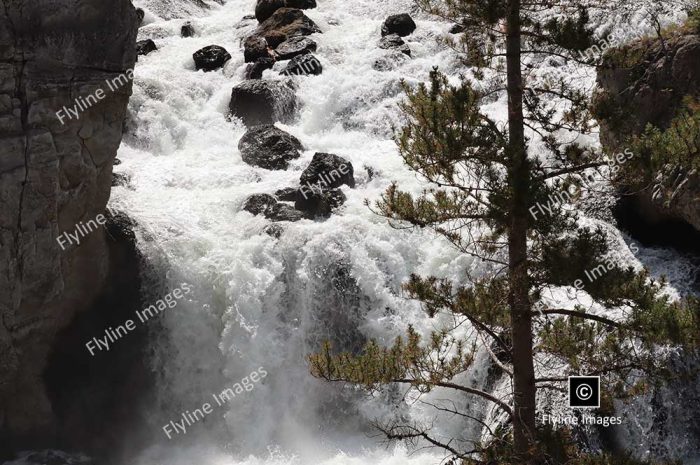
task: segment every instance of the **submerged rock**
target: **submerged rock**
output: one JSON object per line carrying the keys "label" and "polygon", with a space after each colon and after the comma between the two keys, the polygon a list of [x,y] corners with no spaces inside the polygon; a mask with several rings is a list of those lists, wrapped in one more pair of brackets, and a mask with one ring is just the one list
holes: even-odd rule
{"label": "submerged rock", "polygon": [[297,196],[295,204],[296,209],[303,212],[310,218],[319,217],[326,217],[330,216],[333,210],[343,204],[346,200],[345,194],[339,189],[322,189],[315,186],[311,188],[303,186],[297,192]]}
{"label": "submerged rock", "polygon": [[244,75],[245,79],[261,79],[263,74],[265,70],[272,69],[274,65],[275,61],[273,58],[259,58],[253,63],[248,64]]}
{"label": "submerged rock", "polygon": [[390,34],[381,38],[378,44],[379,48],[386,49],[395,50],[404,54],[411,57],[411,51],[408,45],[404,41],[398,34]]}
{"label": "submerged rock", "polygon": [[273,221],[288,221],[292,222],[299,221],[307,217],[304,213],[296,209],[290,205],[282,203],[276,203],[265,215],[265,217]]}
{"label": "submerged rock", "polygon": [[274,50],[279,60],[284,60],[291,59],[299,55],[313,52],[317,50],[317,43],[308,37],[299,36],[293,37],[283,42]]}
{"label": "submerged rock", "polygon": [[272,196],[268,194],[254,194],[247,199],[242,209],[254,215],[266,214],[269,211],[277,204],[277,200]]}
{"label": "submerged rock", "polygon": [[157,47],[153,40],[147,39],[136,42],[136,47],[137,55],[142,55],[144,56],[152,52],[157,50]]}
{"label": "submerged rock", "polygon": [[384,22],[381,31],[383,37],[392,34],[396,34],[403,37],[411,34],[416,29],[416,25],[410,15],[405,13],[389,16]]}
{"label": "submerged rock", "polygon": [[273,221],[298,221],[305,218],[304,213],[287,204],[280,203],[272,196],[268,194],[255,194],[248,198],[245,203],[243,209],[255,215],[263,215],[264,217]]}
{"label": "submerged rock", "polygon": [[284,188],[276,191],[274,195],[278,200],[283,201],[296,202],[299,191],[299,189],[291,187],[289,188]]}
{"label": "submerged rock", "polygon": [[227,61],[231,59],[231,55],[222,47],[215,45],[211,45],[194,52],[193,57],[195,64],[196,70],[212,71],[222,67]]}
{"label": "submerged rock", "polygon": [[372,66],[374,70],[381,71],[389,71],[395,69],[409,60],[408,55],[395,50],[391,50],[388,54],[375,60]]}
{"label": "submerged rock", "polygon": [[352,164],[347,160],[337,155],[325,153],[316,153],[313,158],[311,163],[304,171],[301,176],[300,180],[302,188],[316,186],[325,189],[335,188],[345,184],[351,187],[355,187],[354,172]]}
{"label": "submerged rock", "polygon": [[316,57],[310,54],[305,54],[301,55],[298,55],[291,59],[284,70],[279,74],[286,75],[319,75],[322,73],[323,69],[322,65]]}
{"label": "submerged rock", "polygon": [[186,22],[181,28],[181,37],[186,38],[192,37],[195,35],[195,31],[193,26],[190,22]]}
{"label": "submerged rock", "polygon": [[232,95],[229,107],[232,115],[241,118],[246,126],[253,126],[263,124],[272,124],[278,121],[285,123],[290,122],[294,117],[296,109],[296,101],[295,90],[292,83],[286,82],[255,80],[246,80],[232,88]]}
{"label": "submerged rock", "polygon": [[244,59],[246,63],[250,63],[262,58],[267,58],[271,57],[268,44],[265,38],[257,36],[250,36],[244,40]]}
{"label": "submerged rock", "polygon": [[286,132],[272,125],[261,125],[250,128],[241,139],[238,146],[242,156],[243,161],[251,165],[274,170],[287,169],[289,161],[300,157],[303,146],[297,138]]}
{"label": "submerged rock", "polygon": [[316,0],[258,0],[255,11],[255,16],[259,22],[262,22],[269,18],[276,11],[281,8],[287,7],[291,8],[306,9],[317,8]]}

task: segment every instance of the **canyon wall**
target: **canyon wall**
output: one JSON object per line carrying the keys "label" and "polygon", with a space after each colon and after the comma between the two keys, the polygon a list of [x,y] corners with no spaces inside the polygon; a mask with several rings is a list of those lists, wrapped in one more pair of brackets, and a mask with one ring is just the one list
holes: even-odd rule
{"label": "canyon wall", "polygon": [[[86,223],[104,212],[110,193],[113,162],[120,143],[131,83],[124,80],[124,74],[134,66],[137,14],[130,0],[0,0],[0,209],[0,439],[0,443],[8,445],[8,438],[20,443],[25,438],[50,437],[56,423],[43,378],[50,350],[57,333],[68,325],[78,313],[90,308],[103,288],[109,268],[109,252],[104,228],[100,227],[81,238],[80,245],[64,243],[65,251],[56,239],[65,232],[75,233],[77,223]],[[68,118],[68,109],[79,110]]]}

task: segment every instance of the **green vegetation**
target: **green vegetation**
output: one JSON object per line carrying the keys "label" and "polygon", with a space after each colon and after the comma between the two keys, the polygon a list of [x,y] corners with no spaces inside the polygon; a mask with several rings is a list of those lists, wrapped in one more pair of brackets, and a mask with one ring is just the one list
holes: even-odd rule
{"label": "green vegetation", "polygon": [[[623,267],[611,258],[604,231],[579,228],[575,213],[551,200],[562,185],[575,184],[586,171],[606,164],[602,157],[574,144],[559,142],[555,134],[561,130],[588,132],[590,118],[586,96],[563,80],[543,87],[523,73],[523,56],[530,56],[531,64],[555,56],[573,56],[593,40],[586,9],[579,5],[557,19],[539,21],[550,2],[509,0],[417,0],[424,10],[460,23],[467,29],[454,46],[462,46],[471,63],[481,64],[474,74],[484,80],[478,91],[467,78],[453,84],[435,68],[427,84],[405,88],[407,98],[402,107],[405,118],[395,137],[402,160],[430,185],[417,197],[393,183],[373,208],[394,226],[431,229],[461,251],[492,265],[494,271],[478,278],[465,274],[459,282],[415,275],[403,286],[409,297],[420,301],[428,315],[449,314],[456,323],[423,337],[413,328],[387,348],[371,340],[361,353],[336,353],[329,342],[309,358],[312,375],[329,381],[350,383],[372,391],[397,383],[421,393],[447,389],[495,406],[507,420],[485,443],[465,445],[465,438],[438,438],[431,430],[446,409],[436,401],[434,421],[423,425],[401,420],[376,426],[388,439],[443,448],[455,464],[635,464],[628,458],[588,457],[560,432],[552,432],[537,424],[536,392],[546,390],[562,391],[569,374],[601,374],[608,407],[612,396],[632,395],[669,375],[658,360],[660,346],[698,347],[697,301],[672,302],[661,293],[663,283],[655,283],[647,274]],[[487,351],[495,367],[512,380],[510,396],[499,398],[464,380],[479,351]],[[542,294],[556,286],[576,286],[609,310],[593,313],[593,306],[570,309],[547,305]],[[483,113],[484,97],[500,92],[508,96],[508,120],[506,126]],[[525,127],[543,138],[537,154],[529,154]],[[455,329],[465,324],[474,331],[468,340]],[[588,278],[592,269],[596,269],[595,279]],[[455,411],[451,414],[468,416],[465,412]]]}

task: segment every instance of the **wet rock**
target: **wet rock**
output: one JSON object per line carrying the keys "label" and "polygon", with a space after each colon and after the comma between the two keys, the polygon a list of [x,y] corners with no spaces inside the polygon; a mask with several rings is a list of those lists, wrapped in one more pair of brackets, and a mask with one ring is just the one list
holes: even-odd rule
{"label": "wet rock", "polygon": [[137,21],[137,25],[140,27],[142,24],[145,17],[145,12],[143,9],[139,8],[136,9]]}
{"label": "wet rock", "polygon": [[321,217],[326,217],[330,216],[333,210],[341,205],[345,202],[346,198],[345,194],[339,189],[322,189],[316,186],[311,187],[303,186],[299,189],[295,205],[296,209],[303,212],[310,218]]}
{"label": "wet rock", "polygon": [[243,161],[251,165],[274,170],[287,169],[289,161],[300,157],[303,146],[297,138],[286,132],[272,125],[261,125],[249,129],[239,142],[238,147],[241,153]]}
{"label": "wet rock", "polygon": [[264,233],[274,238],[279,239],[284,232],[284,229],[281,225],[277,224],[271,224],[266,226],[263,230]]}
{"label": "wet rock", "polygon": [[244,59],[246,63],[250,63],[262,58],[267,58],[271,57],[268,44],[265,38],[257,36],[249,36],[244,42]]}
{"label": "wet rock", "polygon": [[247,199],[242,209],[256,215],[265,214],[270,211],[277,204],[277,200],[272,196],[268,194],[254,194]]}
{"label": "wet rock", "polygon": [[113,173],[112,182],[112,187],[123,186],[128,186],[131,181],[131,179],[127,174],[121,173]]}
{"label": "wet rock", "polygon": [[198,50],[193,55],[193,59],[197,70],[203,70],[206,72],[215,70],[223,67],[226,62],[231,59],[231,55],[222,47],[215,45],[211,45]]}
{"label": "wet rock", "polygon": [[287,221],[294,222],[302,220],[306,217],[304,213],[287,204],[281,203],[276,203],[270,210],[265,213],[265,217],[273,221]]}
{"label": "wet rock", "polygon": [[190,22],[186,22],[181,28],[181,37],[186,38],[192,37],[195,35],[195,31],[193,26]]}
{"label": "wet rock", "polygon": [[[86,425],[66,422],[50,394],[44,374],[58,334],[79,315],[92,311],[92,304],[111,283],[108,276],[111,260],[107,234],[95,221],[104,211],[110,196],[113,161],[119,148],[132,85],[127,76],[135,65],[139,15],[130,0],[91,1],[55,0],[13,0],[0,7],[0,207],[0,398],[0,457],[5,458],[19,449],[30,450],[56,443],[59,436],[70,439]],[[123,431],[101,407],[90,412],[106,426],[74,445],[74,450],[92,450],[99,436],[121,439]],[[75,117],[55,113],[62,108],[74,108],[77,97],[94,95],[101,88],[104,98]],[[78,222],[95,225],[91,233],[82,236],[80,246],[65,245],[56,239],[67,233],[75,233]],[[104,451],[121,450],[122,445],[102,444]],[[108,92],[106,81],[121,83]],[[83,343],[88,337],[79,342],[83,353],[90,357]]]}
{"label": "wet rock", "polygon": [[136,47],[137,55],[141,55],[144,56],[152,52],[157,50],[157,47],[153,40],[147,39],[136,42]]}
{"label": "wet rock", "polygon": [[410,15],[403,13],[404,14],[393,15],[388,17],[383,24],[381,31],[383,37],[391,34],[396,34],[403,37],[411,34],[416,29],[416,25]]}
{"label": "wet rock", "polygon": [[232,115],[242,119],[247,127],[263,124],[272,124],[278,121],[285,123],[291,122],[295,115],[296,107],[296,101],[295,90],[292,83],[287,82],[256,80],[246,80],[232,88],[232,95],[229,107]]}
{"label": "wet rock", "polygon": [[391,49],[390,53],[385,56],[379,58],[374,62],[372,66],[374,70],[381,71],[389,71],[395,69],[403,64],[409,60],[408,56],[405,54]]}
{"label": "wet rock", "polygon": [[462,33],[466,30],[466,26],[462,24],[458,23],[456,24],[455,24],[449,29],[449,33],[454,34],[458,34]]}
{"label": "wet rock", "polygon": [[291,188],[284,188],[276,191],[274,195],[278,200],[282,201],[295,202],[299,193],[299,188],[289,187]]}
{"label": "wet rock", "polygon": [[313,52],[317,50],[317,43],[308,37],[299,36],[293,37],[283,42],[274,50],[279,60],[284,60],[291,59],[297,56]]}
{"label": "wet rock", "polygon": [[259,25],[252,35],[265,38],[269,46],[274,49],[283,42],[292,37],[305,36],[322,32],[318,26],[299,9],[289,8],[280,8],[274,12],[274,14]]}
{"label": "wet rock", "polygon": [[289,76],[294,75],[321,75],[323,68],[319,60],[311,54],[304,54],[302,55],[298,55],[291,59],[284,70],[280,74]]}
{"label": "wet rock", "polygon": [[259,58],[253,63],[248,64],[244,75],[245,79],[261,79],[264,71],[273,68],[275,61],[273,58]]}
{"label": "wet rock", "polygon": [[402,53],[408,56],[411,56],[411,51],[408,45],[404,41],[398,34],[390,34],[381,38],[378,44],[378,48],[394,50]]}
{"label": "wet rock", "polygon": [[281,8],[287,7],[291,8],[306,9],[316,8],[316,0],[258,0],[255,11],[255,16],[260,23],[272,16],[274,12]]}
{"label": "wet rock", "polygon": [[316,186],[325,189],[335,188],[345,184],[351,187],[355,187],[354,172],[352,164],[347,160],[337,155],[325,153],[316,153],[313,158],[311,163],[304,171],[301,176],[300,180],[302,188]]}

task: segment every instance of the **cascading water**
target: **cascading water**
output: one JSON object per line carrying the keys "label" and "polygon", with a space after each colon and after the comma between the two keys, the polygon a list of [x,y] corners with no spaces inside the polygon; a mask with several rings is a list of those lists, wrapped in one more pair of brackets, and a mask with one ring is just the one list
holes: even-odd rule
{"label": "cascading water", "polygon": [[[425,186],[404,166],[391,139],[391,125],[399,122],[400,79],[413,83],[425,81],[433,65],[455,78],[462,69],[456,55],[435,40],[450,27],[412,10],[412,0],[321,0],[317,9],[305,11],[325,32],[316,38],[324,71],[320,76],[297,77],[298,96],[303,105],[295,124],[279,126],[299,138],[308,150],[285,171],[269,171],[244,164],[236,145],[245,127],[226,118],[232,86],[241,81],[245,67],[240,42],[258,23],[242,17],[254,12],[255,0],[230,0],[193,19],[196,37],[180,38],[181,20],[165,20],[149,9],[139,37],[156,39],[159,50],[139,59],[130,106],[131,114],[116,170],[129,178],[128,185],[114,189],[110,207],[127,212],[138,224],[139,247],[150,262],[163,267],[171,290],[186,282],[193,291],[151,325],[153,363],[159,374],[158,403],[152,410],[153,446],[139,457],[137,464],[183,463],[230,464],[429,465],[441,459],[429,451],[411,455],[401,446],[385,449],[367,437],[369,420],[399,414],[418,419],[430,417],[418,398],[406,399],[401,388],[370,398],[359,392],[315,380],[308,373],[304,358],[328,338],[339,348],[356,349],[369,337],[388,343],[411,324],[424,333],[443,324],[439,319],[428,319],[416,303],[402,297],[400,284],[412,273],[459,279],[467,271],[479,275],[484,265],[453,250],[446,242],[426,232],[393,230],[363,204],[364,199],[376,200],[391,181],[398,181],[404,189],[418,192]],[[278,240],[262,231],[270,221],[241,210],[248,195],[294,186],[315,152],[337,153],[354,163],[357,187],[342,189],[348,198],[341,211],[326,220],[282,223],[284,231]],[[388,53],[376,47],[381,23],[387,15],[411,11],[419,27],[407,40],[414,56],[388,58],[394,69],[378,71],[372,65]],[[250,392],[244,392],[170,440],[160,428],[186,411],[191,411],[262,366],[267,374]],[[221,71],[195,72],[191,53],[211,43],[225,47],[233,57]],[[479,438],[480,430],[455,420],[440,426],[443,437]],[[485,381],[488,360],[486,356],[468,376]],[[503,112],[504,100],[493,104],[493,112]],[[264,78],[276,80],[280,64]],[[455,395],[453,400],[464,405],[472,400]],[[430,394],[445,399],[446,393]]]}

